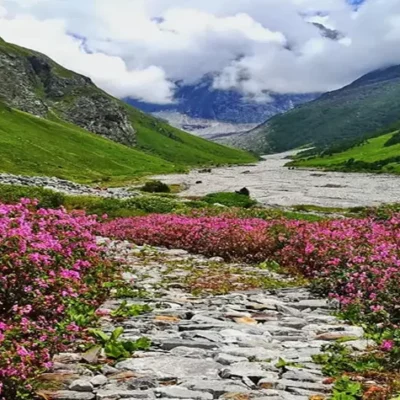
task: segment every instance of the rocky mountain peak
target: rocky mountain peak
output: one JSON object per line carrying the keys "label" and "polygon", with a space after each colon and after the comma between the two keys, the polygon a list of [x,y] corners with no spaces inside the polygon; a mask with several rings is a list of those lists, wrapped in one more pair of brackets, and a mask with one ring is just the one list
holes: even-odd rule
{"label": "rocky mountain peak", "polygon": [[10,106],[43,118],[51,116],[77,125],[85,129],[120,143],[130,146],[135,145],[135,132],[122,104],[96,87],[91,79],[68,70],[55,63],[45,55],[10,44],[0,39],[0,99]]}

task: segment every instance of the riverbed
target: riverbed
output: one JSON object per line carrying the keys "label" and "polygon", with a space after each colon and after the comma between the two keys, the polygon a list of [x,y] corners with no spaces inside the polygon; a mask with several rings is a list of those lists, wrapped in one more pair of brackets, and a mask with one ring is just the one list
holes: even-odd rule
{"label": "riverbed", "polygon": [[293,153],[288,152],[266,156],[257,164],[244,166],[216,168],[212,169],[211,173],[196,171],[185,174],[166,175],[154,177],[168,184],[183,184],[188,188],[179,194],[183,196],[201,196],[215,192],[232,192],[245,187],[249,189],[252,197],[267,206],[278,206],[282,207],[303,204],[330,207],[351,207],[380,205],[378,204],[400,202],[400,176],[383,174],[328,172],[318,170],[290,169],[284,166],[288,161],[287,156]]}

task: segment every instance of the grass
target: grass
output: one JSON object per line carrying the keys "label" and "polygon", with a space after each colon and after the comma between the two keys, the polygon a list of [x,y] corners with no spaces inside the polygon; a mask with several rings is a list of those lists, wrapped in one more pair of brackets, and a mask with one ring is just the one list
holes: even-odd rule
{"label": "grass", "polygon": [[173,163],[178,165],[195,166],[209,165],[242,164],[254,162],[258,159],[253,155],[249,153],[217,144],[176,129],[156,118],[148,115],[128,105],[124,105],[129,116],[133,126],[137,132],[137,145],[139,149],[149,154],[160,157]]}
{"label": "grass", "polygon": [[[322,149],[347,140],[361,139],[367,134],[372,133],[399,120],[400,100],[400,66],[396,66],[375,73],[375,77],[367,75],[346,87],[323,95],[316,100],[299,106],[288,112],[274,117],[253,131],[250,137],[263,138],[262,144],[254,149],[260,152],[278,152],[298,148],[305,145],[313,146]],[[253,148],[250,143],[246,148]],[[255,140],[256,146],[260,142]]]}
{"label": "grass", "polygon": [[[38,52],[6,42],[0,38],[0,52],[12,58],[17,58],[27,65],[26,72],[30,61],[29,57],[35,56],[48,64],[50,77],[64,81],[66,89],[61,97],[57,95],[56,102],[52,92],[47,91],[42,76],[34,75],[29,77],[33,99],[48,105],[49,111],[45,119],[39,119],[28,114],[8,108],[0,103],[0,171],[19,174],[54,176],[84,183],[107,181],[111,185],[118,183],[130,182],[147,175],[186,171],[188,167],[230,164],[242,164],[256,161],[256,157],[240,150],[225,147],[194,136],[174,128],[158,119],[141,112],[106,93],[89,81],[84,85],[76,87],[77,74],[64,68]],[[91,133],[66,121],[63,112],[73,110],[79,98],[94,98],[100,98],[123,107],[137,133],[137,145],[134,149],[125,147]],[[8,94],[13,91],[12,80],[3,92],[5,105],[9,101]],[[11,73],[7,66],[2,69],[3,74]]]}
{"label": "grass", "polygon": [[38,118],[22,112],[6,107],[0,103],[0,171],[14,174],[54,176],[83,183],[87,183],[104,180],[122,182],[130,181],[134,178],[150,174],[165,173],[177,171],[177,167],[169,162],[124,146],[103,138],[67,123],[58,123]]}
{"label": "grass", "polygon": [[227,207],[232,207],[249,208],[256,205],[258,203],[249,197],[241,194],[228,192],[221,192],[209,194],[202,198],[201,200],[211,205],[218,203]]}
{"label": "grass", "polygon": [[400,157],[400,143],[389,146],[384,146],[388,141],[392,139],[398,132],[394,132],[370,139],[361,145],[353,147],[342,152],[326,156],[297,160],[288,164],[301,167],[313,167],[337,170],[369,170],[373,171],[374,169],[368,167],[365,163],[376,166],[376,171],[381,172],[387,172],[400,174],[400,158],[397,162],[396,159]]}

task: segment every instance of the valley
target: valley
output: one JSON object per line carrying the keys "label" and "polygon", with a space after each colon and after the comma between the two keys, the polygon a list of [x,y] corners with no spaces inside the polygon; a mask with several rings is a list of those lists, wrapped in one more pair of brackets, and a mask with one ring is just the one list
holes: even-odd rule
{"label": "valley", "polygon": [[211,173],[201,173],[197,171],[193,171],[188,174],[173,174],[166,176],[156,176],[155,179],[160,179],[167,184],[184,184],[189,188],[182,192],[181,196],[203,196],[208,193],[215,192],[231,192],[246,187],[250,190],[251,196],[266,206],[291,206],[301,204],[307,204],[326,207],[347,207],[370,206],[382,203],[391,203],[398,202],[400,195],[400,176],[385,174],[379,175],[363,173],[328,172],[309,169],[290,169],[284,166],[290,161],[286,158],[294,152],[287,152],[263,157],[263,160],[256,165],[213,169]]}
{"label": "valley", "polygon": [[[330,24],[344,11],[311,13],[308,1],[260,2],[254,15],[229,9],[240,2],[239,11],[251,2],[213,0],[219,11],[188,9],[162,1],[95,2],[93,9],[71,4],[71,21],[43,18],[33,30],[29,5],[24,5],[25,18],[10,4],[28,2],[9,0],[0,6],[0,49],[0,400],[400,400],[400,59],[391,57],[384,45],[396,39],[397,30],[381,34],[379,45],[384,61],[375,53],[377,28],[371,38],[357,25],[363,21],[370,31],[372,16],[386,27],[400,22],[385,17],[400,14],[396,0],[380,0],[380,6],[392,2],[385,16],[372,11],[365,21],[363,0],[349,0],[342,5],[359,32],[352,32],[348,24]],[[364,50],[376,58],[373,63],[362,57]],[[42,37],[41,23],[53,32]],[[285,2],[288,9],[280,17],[278,11]],[[18,35],[7,28],[16,21]]]}

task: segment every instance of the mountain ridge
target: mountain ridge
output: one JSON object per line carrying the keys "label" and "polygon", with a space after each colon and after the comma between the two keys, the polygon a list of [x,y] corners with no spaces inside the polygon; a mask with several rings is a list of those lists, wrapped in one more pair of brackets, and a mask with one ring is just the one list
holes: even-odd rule
{"label": "mountain ridge", "polygon": [[[248,124],[256,126],[275,115],[286,111],[302,103],[316,98],[319,94],[266,94],[270,101],[259,102],[246,97],[237,90],[221,90],[213,87],[213,76],[207,75],[194,84],[186,84],[178,83],[178,87],[174,97],[175,103],[163,105],[142,102],[131,98],[125,99],[127,103],[148,113],[155,115],[164,113],[168,122],[178,128],[202,135],[202,128],[206,131],[212,126],[214,121],[221,123],[223,130],[223,124],[235,124],[239,125]],[[191,124],[183,124],[178,122],[186,117],[193,120]]]}
{"label": "mountain ridge", "polygon": [[236,135],[232,135],[222,140],[223,143],[260,153],[280,152],[306,146],[313,146],[322,149],[343,141],[361,138],[395,122],[400,119],[400,66],[392,66],[370,72],[343,88],[322,95],[311,102],[300,105],[284,114],[275,116],[269,120],[250,131]]}

